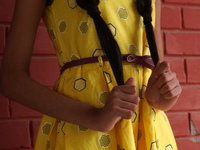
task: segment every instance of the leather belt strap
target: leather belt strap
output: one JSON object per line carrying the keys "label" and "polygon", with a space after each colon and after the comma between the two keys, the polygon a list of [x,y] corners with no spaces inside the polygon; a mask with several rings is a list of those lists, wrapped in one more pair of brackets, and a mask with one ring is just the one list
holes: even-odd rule
{"label": "leather belt strap", "polygon": [[[144,56],[137,56],[133,54],[125,54],[127,55],[122,55],[122,60],[124,60],[130,63],[135,63],[141,65],[150,69],[153,69],[154,68],[154,64],[152,60],[151,56],[146,55]],[[72,62],[68,62],[61,68],[60,73],[61,74],[67,69],[73,67],[86,64],[99,62],[99,58],[100,58],[104,61],[108,61],[108,59],[106,55],[102,55],[104,56],[98,56],[85,58],[71,61]]]}

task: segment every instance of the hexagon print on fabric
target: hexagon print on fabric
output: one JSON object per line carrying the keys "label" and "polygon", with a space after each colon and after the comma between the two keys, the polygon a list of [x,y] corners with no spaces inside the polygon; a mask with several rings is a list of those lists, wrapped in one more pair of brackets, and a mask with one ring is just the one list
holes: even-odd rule
{"label": "hexagon print on fabric", "polygon": [[78,28],[81,33],[81,34],[85,35],[88,31],[89,30],[89,26],[87,22],[86,21],[82,21],[84,22],[81,22]]}
{"label": "hexagon print on fabric", "polygon": [[107,84],[108,84],[112,82],[110,74],[104,71],[103,73],[105,77]]}
{"label": "hexagon print on fabric", "polygon": [[68,2],[68,6],[73,9],[77,6],[77,4],[76,0],[67,0]]}
{"label": "hexagon print on fabric", "polygon": [[61,128],[62,133],[65,135],[65,122],[64,122]]}
{"label": "hexagon print on fabric", "polygon": [[50,37],[54,40],[56,40],[55,32],[53,28],[50,28],[49,31]]}
{"label": "hexagon print on fabric", "polygon": [[154,122],[156,119],[156,112],[154,108],[151,109],[153,120]]}
{"label": "hexagon print on fabric", "polygon": [[137,117],[137,113],[135,112],[132,117],[132,123],[134,123],[135,122]]}
{"label": "hexagon print on fabric", "polygon": [[85,132],[89,129],[87,128],[82,126],[78,126],[79,133],[80,132]]}
{"label": "hexagon print on fabric", "polygon": [[132,54],[138,55],[138,48],[133,44],[129,44],[128,47],[128,51]]}
{"label": "hexagon print on fabric", "polygon": [[60,54],[63,64],[65,64],[67,62],[65,57],[63,53],[63,51],[61,51]]}
{"label": "hexagon print on fabric", "polygon": [[66,31],[67,25],[66,21],[65,20],[61,20],[59,23],[59,27],[58,25],[59,31],[60,33],[64,33]]}
{"label": "hexagon print on fabric", "polygon": [[120,19],[127,20],[128,18],[128,14],[129,16],[127,9],[122,7],[120,7],[117,11],[118,15]]}
{"label": "hexagon print on fabric", "polygon": [[77,60],[81,58],[80,57],[75,55],[74,53],[72,56],[71,54],[71,61]]}
{"label": "hexagon print on fabric", "polygon": [[145,97],[145,92],[147,87],[148,86],[144,85],[140,88],[139,89],[139,95],[140,99],[144,99]]}
{"label": "hexagon print on fabric", "polygon": [[120,145],[117,145],[117,150],[125,150],[125,149],[120,147]]}
{"label": "hexagon print on fabric", "polygon": [[103,104],[105,105],[106,101],[107,101],[108,93],[107,91],[103,91],[105,92],[101,92],[99,95],[99,101]]}
{"label": "hexagon print on fabric", "polygon": [[81,91],[85,89],[86,87],[86,80],[82,78],[75,80],[74,85],[74,89],[80,92]]}
{"label": "hexagon print on fabric", "polygon": [[57,133],[61,133],[60,132],[61,121],[59,119],[57,127]]}
{"label": "hexagon print on fabric", "polygon": [[49,139],[46,143],[46,145],[45,150],[50,150],[51,147]]}
{"label": "hexagon print on fabric", "polygon": [[148,45],[145,45],[144,51],[144,55],[150,55],[150,50]]}
{"label": "hexagon print on fabric", "polygon": [[105,55],[104,51],[101,49],[95,49],[94,53],[92,55],[93,57],[97,56],[100,56]]}
{"label": "hexagon print on fabric", "polygon": [[110,30],[114,37],[115,35],[116,37],[116,30],[115,26],[110,23],[109,22],[108,26]]}
{"label": "hexagon print on fabric", "polygon": [[151,146],[150,150],[158,150],[157,145],[157,143],[156,142],[152,142],[151,145]]}
{"label": "hexagon print on fabric", "polygon": [[48,122],[45,122],[43,126],[42,127],[42,134],[48,136],[51,129],[52,124]]}
{"label": "hexagon print on fabric", "polygon": [[171,144],[170,144],[166,146],[165,150],[173,150],[173,148]]}
{"label": "hexagon print on fabric", "polygon": [[133,66],[134,68],[134,72],[138,73],[139,70],[137,64],[134,63]]}
{"label": "hexagon print on fabric", "polygon": [[102,134],[98,140],[99,142],[100,147],[107,148],[108,148],[111,142],[111,139],[109,134]]}

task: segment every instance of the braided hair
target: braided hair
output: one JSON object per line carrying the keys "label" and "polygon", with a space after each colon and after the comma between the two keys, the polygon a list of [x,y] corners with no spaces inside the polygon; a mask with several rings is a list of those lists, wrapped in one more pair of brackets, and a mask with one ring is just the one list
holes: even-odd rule
{"label": "braided hair", "polygon": [[139,14],[143,17],[146,33],[147,39],[149,46],[152,58],[155,66],[156,66],[159,59],[157,49],[157,47],[154,34],[153,27],[151,23],[152,21],[151,14],[152,10],[151,3],[152,5],[152,0],[137,0],[137,9]]}
{"label": "braided hair", "polygon": [[[100,15],[100,12],[98,8],[99,0],[76,0],[78,5],[82,8],[86,10],[90,16],[93,19],[102,48],[106,54],[110,63],[112,69],[116,80],[118,85],[123,85],[124,83],[122,61],[120,49],[109,28]],[[151,16],[151,10],[152,12],[151,4],[151,0],[137,0],[137,5],[138,13],[142,16],[143,16],[146,32],[148,41],[152,56],[153,56],[154,64],[157,64],[158,58],[157,50],[153,29],[151,22],[152,21]]]}
{"label": "braided hair", "polygon": [[111,66],[117,82],[119,86],[124,84],[122,64],[121,53],[119,47],[110,30],[107,25],[104,21],[100,15],[100,11],[98,9],[99,0],[77,0],[77,4],[82,8],[88,11],[88,15],[89,14],[92,19],[93,17],[94,22],[101,45],[103,49],[107,56]]}

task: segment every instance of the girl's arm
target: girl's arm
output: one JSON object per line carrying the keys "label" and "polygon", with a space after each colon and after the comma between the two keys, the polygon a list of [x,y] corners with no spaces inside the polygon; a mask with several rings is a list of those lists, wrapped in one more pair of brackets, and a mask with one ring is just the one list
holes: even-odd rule
{"label": "girl's arm", "polygon": [[[132,79],[127,83],[129,85],[123,85],[126,87],[118,87],[114,88],[110,95],[104,108],[100,109],[95,108],[89,105],[82,103],[58,93],[36,82],[30,78],[29,73],[29,67],[34,43],[35,39],[36,33],[40,19],[43,14],[45,7],[46,0],[16,0],[16,5],[13,20],[7,41],[3,59],[2,64],[0,78],[0,89],[1,93],[10,99],[22,104],[37,111],[52,117],[68,122],[86,127],[91,129],[103,131],[107,131],[111,130],[114,125],[122,118],[129,119],[135,110],[139,99],[135,95],[135,88],[132,84],[133,84]],[[106,124],[103,122],[107,122]]]}
{"label": "girl's arm", "polygon": [[29,76],[29,67],[36,34],[37,28],[44,10],[45,6],[46,0],[16,0],[16,3],[14,15],[6,45],[3,60],[1,69],[0,84],[0,89],[2,93],[7,97],[28,107],[40,112],[48,115],[54,117],[71,122],[79,124],[84,121],[84,125],[92,128],[90,120],[92,120],[94,116],[93,115],[94,108],[90,106],[71,99],[55,92],[47,87],[43,86],[32,80]]}
{"label": "girl's arm", "polygon": [[146,92],[145,91],[145,95],[149,103],[150,104],[156,108],[165,111],[169,110],[176,102],[181,93],[182,89],[180,84],[177,78],[175,73],[171,71],[169,63],[165,62],[167,61],[163,61],[164,59],[164,55],[162,42],[161,31],[160,23],[161,9],[161,0],[156,0],[156,17],[155,28],[154,32],[158,50],[160,61],[155,68],[154,68],[150,78],[149,79]]}
{"label": "girl's arm", "polygon": [[161,62],[158,62],[157,66],[154,68],[150,78],[149,79],[145,95],[149,103],[150,104],[156,108],[164,111],[168,111],[174,105],[178,99],[182,91],[182,89],[178,79],[177,80],[176,73],[175,73],[171,71],[169,63],[168,63],[165,61]]}

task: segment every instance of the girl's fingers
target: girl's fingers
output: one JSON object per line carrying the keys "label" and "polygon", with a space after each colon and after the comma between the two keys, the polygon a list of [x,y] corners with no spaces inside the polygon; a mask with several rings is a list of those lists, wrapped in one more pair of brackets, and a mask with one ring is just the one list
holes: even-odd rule
{"label": "girl's fingers", "polygon": [[121,94],[122,93],[131,94],[135,94],[137,89],[138,88],[134,85],[123,85],[119,86],[115,86],[112,91],[111,93],[116,93],[114,94],[118,93]]}
{"label": "girl's fingers", "polygon": [[155,79],[159,78],[159,76],[168,71],[170,71],[169,63],[165,62],[167,61],[161,62],[159,61],[157,65],[153,70],[151,77],[151,79]]}
{"label": "girl's fingers", "polygon": [[[134,112],[134,111],[129,110],[122,108],[118,108],[118,111],[117,112],[119,116],[121,116],[122,119],[131,119]],[[136,111],[136,108],[135,109]]]}
{"label": "girl's fingers", "polygon": [[124,86],[120,86],[120,89],[122,93],[131,94],[133,94],[133,96],[136,92],[137,91],[137,87],[133,85],[122,85]]}
{"label": "girl's fingers", "polygon": [[160,89],[160,94],[164,94],[171,91],[180,84],[179,83],[179,82],[176,78],[171,80],[170,81],[163,85]]}
{"label": "girl's fingers", "polygon": [[181,86],[179,85],[177,86],[172,90],[164,94],[163,93],[163,98],[166,99],[172,99],[179,96],[181,92]]}
{"label": "girl's fingers", "polygon": [[176,73],[169,71],[167,72],[166,72],[161,75],[160,76],[157,80],[156,85],[159,89],[160,88],[167,83],[174,79],[176,79]]}
{"label": "girl's fingers", "polygon": [[155,73],[155,78],[159,78],[163,73],[170,71],[170,67],[169,63],[168,63],[165,61],[164,61],[160,63]]}
{"label": "girl's fingers", "polygon": [[134,85],[135,81],[135,79],[134,78],[130,78],[126,81],[125,85]]}
{"label": "girl's fingers", "polygon": [[120,99],[124,101],[126,101],[130,103],[138,104],[140,100],[138,96],[135,96],[136,90],[136,86],[132,85],[124,85],[122,86],[114,87],[113,91],[110,93],[112,93],[112,97],[115,98]]}
{"label": "girl's fingers", "polygon": [[136,105],[140,102],[140,98],[138,96],[127,94],[121,94],[120,97],[121,100],[128,103],[129,104],[136,104]]}
{"label": "girl's fingers", "polygon": [[119,107],[124,109],[133,111],[134,112],[136,110],[137,106],[137,104],[131,103],[124,101],[120,101],[119,106],[118,104]]}
{"label": "girl's fingers", "polygon": [[[110,95],[110,99],[109,101],[113,103],[113,104],[118,106],[120,107],[129,108],[129,104],[130,106],[135,105],[137,105],[139,103],[140,99],[139,97],[133,94],[129,94],[121,92],[116,92],[116,91],[111,94],[113,95]],[[125,106],[126,105],[128,106]]]}

